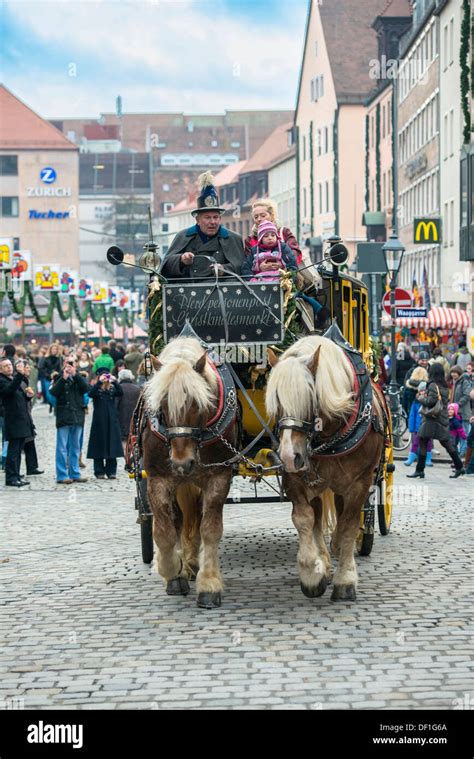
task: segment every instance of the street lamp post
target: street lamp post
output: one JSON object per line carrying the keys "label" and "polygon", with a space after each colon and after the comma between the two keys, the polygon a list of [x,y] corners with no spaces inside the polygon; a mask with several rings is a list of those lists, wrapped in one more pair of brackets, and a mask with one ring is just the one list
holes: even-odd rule
{"label": "street lamp post", "polygon": [[390,301],[391,323],[391,378],[389,388],[389,393],[391,409],[394,411],[398,408],[398,386],[396,376],[397,370],[395,334],[396,326],[395,297],[395,291],[399,272],[405,250],[395,231],[393,231],[387,242],[383,246],[383,251],[387,273],[390,278]]}

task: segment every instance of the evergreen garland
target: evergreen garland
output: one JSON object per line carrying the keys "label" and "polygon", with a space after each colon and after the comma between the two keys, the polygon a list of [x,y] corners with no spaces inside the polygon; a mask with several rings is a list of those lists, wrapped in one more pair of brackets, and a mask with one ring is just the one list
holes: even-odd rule
{"label": "evergreen garland", "polygon": [[[461,26],[460,66],[461,70],[461,106],[464,118],[463,137],[464,144],[470,144],[471,126],[471,119],[469,107],[469,75],[470,71],[469,60],[470,26],[470,4],[469,0],[463,0],[463,18]],[[473,78],[471,73],[471,86],[474,88]]]}
{"label": "evergreen garland", "polygon": [[380,121],[380,103],[378,103],[376,109],[376,132],[375,136],[376,160],[376,200],[377,206],[376,210],[380,213],[381,209],[381,167],[380,144],[380,138],[381,134],[380,129],[381,128]]}
{"label": "evergreen garland", "polygon": [[133,313],[126,309],[118,313],[116,307],[107,308],[102,304],[94,304],[90,302],[85,302],[82,312],[75,296],[69,296],[69,304],[67,310],[63,306],[57,293],[53,292],[45,314],[41,315],[35,302],[31,282],[25,282],[23,293],[17,300],[13,291],[0,292],[0,302],[7,296],[14,314],[19,315],[24,315],[27,302],[35,319],[39,324],[44,325],[52,321],[55,309],[62,321],[68,321],[74,313],[82,326],[85,322],[89,316],[95,324],[103,321],[108,331],[113,331],[114,318],[119,326],[128,327],[133,325]]}

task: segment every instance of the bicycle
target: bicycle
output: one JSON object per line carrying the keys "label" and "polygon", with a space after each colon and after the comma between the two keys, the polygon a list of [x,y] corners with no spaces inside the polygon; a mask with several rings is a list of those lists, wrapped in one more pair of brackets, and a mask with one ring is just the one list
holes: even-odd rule
{"label": "bicycle", "polygon": [[399,451],[405,450],[411,444],[411,434],[408,429],[408,420],[406,412],[403,407],[400,400],[400,392],[398,387],[395,392],[391,392],[390,386],[386,392],[387,399],[391,410],[392,428],[392,445],[394,450]]}

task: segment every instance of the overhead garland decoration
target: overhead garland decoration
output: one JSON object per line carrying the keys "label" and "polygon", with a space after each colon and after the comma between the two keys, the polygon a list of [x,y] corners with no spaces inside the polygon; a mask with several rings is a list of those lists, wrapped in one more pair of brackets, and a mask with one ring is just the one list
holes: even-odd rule
{"label": "overhead garland decoration", "polygon": [[39,324],[44,325],[52,321],[55,309],[62,321],[67,321],[74,314],[83,326],[86,322],[87,318],[91,318],[93,322],[97,324],[103,321],[107,330],[111,333],[115,321],[121,327],[133,327],[133,314],[127,309],[118,311],[114,306],[107,309],[103,304],[94,304],[88,301],[81,310],[75,296],[70,295],[67,310],[62,304],[58,293],[51,293],[50,301],[45,313],[41,315],[34,300],[34,294],[28,281],[23,283],[24,289],[21,297],[15,298],[15,293],[11,291],[5,292],[0,292],[0,302],[7,296],[14,314],[23,316],[27,302],[35,319]]}

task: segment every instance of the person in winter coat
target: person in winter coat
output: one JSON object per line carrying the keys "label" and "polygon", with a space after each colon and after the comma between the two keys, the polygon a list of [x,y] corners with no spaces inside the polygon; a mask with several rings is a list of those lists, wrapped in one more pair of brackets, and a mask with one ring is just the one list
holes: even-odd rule
{"label": "person in winter coat", "polygon": [[402,405],[408,416],[411,404],[416,393],[413,393],[413,389],[407,384],[417,367],[421,367],[428,370],[429,362],[429,354],[424,351],[421,351],[416,361],[408,370],[404,378],[403,387]]}
{"label": "person in winter coat", "polygon": [[410,369],[415,366],[415,362],[411,355],[406,343],[400,342],[397,347],[396,381],[399,387],[403,387],[406,375],[409,370]]}
{"label": "person in winter coat", "polygon": [[259,225],[263,222],[269,221],[276,225],[279,239],[291,248],[298,265],[302,265],[302,254],[296,238],[292,231],[287,227],[280,226],[277,219],[277,213],[276,204],[268,198],[261,198],[254,201],[252,205],[252,216],[254,223],[251,233],[244,241],[245,256],[251,255],[252,248],[256,246],[258,242],[257,235]]}
{"label": "person in winter coat", "polygon": [[258,229],[258,244],[254,246],[244,262],[241,272],[243,276],[250,276],[254,275],[252,281],[274,281],[279,279],[278,269],[286,269],[297,270],[296,260],[292,251],[285,243],[282,244],[278,238],[276,225],[271,222],[263,222]]}
{"label": "person in winter coat", "polygon": [[463,428],[462,420],[459,411],[459,407],[457,403],[450,403],[448,406],[449,430],[457,450],[459,450],[461,445],[467,440],[467,436]]}
{"label": "person in winter coat", "polygon": [[105,345],[101,347],[101,353],[95,360],[92,368],[95,375],[98,369],[102,369],[108,372],[112,372],[115,365],[115,361],[109,354],[109,347]]}
{"label": "person in winter coat", "polygon": [[135,384],[132,372],[126,369],[123,369],[119,372],[118,379],[124,395],[117,400],[117,407],[123,448],[125,453],[126,442],[128,437],[132,416],[141,393],[140,388]]}
{"label": "person in winter coat", "polygon": [[462,340],[459,344],[458,350],[454,354],[452,358],[452,366],[460,366],[464,372],[468,364],[472,361],[472,357],[468,350],[467,351],[466,341]]}
{"label": "person in winter coat", "polygon": [[34,386],[31,380],[31,364],[26,360],[16,361],[15,368],[17,372],[20,364],[22,364],[24,371],[24,379],[21,384],[21,386],[28,398],[28,410],[31,420],[33,436],[25,439],[23,449],[25,454],[26,472],[27,476],[38,475],[44,474],[44,470],[39,470],[37,453],[35,443],[36,430],[32,415],[32,407],[35,396]]}
{"label": "person in winter coat", "polygon": [[143,359],[143,355],[138,349],[137,344],[130,343],[127,348],[127,352],[124,358],[125,367],[132,372],[135,379],[138,374],[138,369]]}
{"label": "person in winter coat", "polygon": [[452,394],[452,402],[457,403],[459,407],[459,412],[466,438],[462,443],[460,449],[460,455],[464,456],[466,452],[467,444],[466,440],[470,430],[471,405],[470,394],[472,386],[471,379],[467,372],[463,371],[462,366],[456,365],[451,368],[450,374],[453,381]]}
{"label": "person in winter coat", "polygon": [[428,369],[429,380],[425,391],[418,394],[417,399],[422,405],[421,414],[425,410],[433,409],[440,400],[441,407],[435,417],[426,416],[418,431],[420,443],[417,466],[415,472],[406,476],[412,478],[424,478],[424,471],[426,463],[427,443],[428,439],[437,439],[446,450],[451,458],[455,466],[455,471],[450,478],[456,478],[466,473],[461,459],[455,447],[449,432],[449,422],[447,408],[449,396],[449,389],[445,378],[443,366],[435,361]]}
{"label": "person in winter coat", "polygon": [[3,403],[4,413],[4,435],[8,445],[5,466],[5,485],[15,487],[21,487],[30,483],[23,480],[20,475],[21,453],[25,440],[34,436],[34,431],[31,417],[28,408],[28,403],[31,396],[21,385],[25,380],[24,367],[21,362],[15,375],[13,365],[9,359],[1,358],[0,363],[0,397]]}
{"label": "person in winter coat", "polygon": [[433,348],[432,357],[429,362],[430,365],[435,362],[441,363],[444,369],[446,378],[447,379],[449,378],[450,370],[450,366],[448,361],[443,355],[442,351],[440,347]]}
{"label": "person in winter coat", "polygon": [[419,390],[419,386],[421,382],[427,382],[428,378],[428,372],[423,366],[415,366],[413,371],[405,382],[403,394],[403,406],[408,416],[410,415],[411,406],[414,401]]}
{"label": "person in winter coat", "polygon": [[[44,380],[44,385],[45,387],[50,385],[53,373],[61,373],[62,369],[61,347],[56,343],[52,343],[49,347],[45,358],[42,364],[42,373]],[[49,412],[52,413],[53,409],[50,403]]]}
{"label": "person in winter coat", "polygon": [[[417,460],[418,456],[420,442],[418,432],[423,420],[420,411],[422,406],[415,396],[410,406],[408,425],[409,432],[412,433],[412,439],[410,451],[408,457],[404,463],[408,467]],[[409,381],[416,387],[417,392],[425,391],[428,378],[428,372],[423,367],[417,367],[413,373]],[[432,466],[432,452],[433,444],[431,439],[427,443],[427,451],[426,466]]]}
{"label": "person in winter coat", "polygon": [[93,402],[93,415],[87,453],[87,458],[94,460],[94,474],[97,479],[116,479],[117,467],[117,458],[123,457],[123,452],[119,420],[116,404],[116,400],[123,396],[122,388],[113,375],[99,368],[97,382],[89,387],[89,396]]}
{"label": "person in winter coat", "polygon": [[85,419],[84,402],[84,395],[88,389],[87,383],[77,370],[76,362],[74,357],[67,357],[62,371],[56,378],[49,390],[49,394],[56,399],[56,426],[57,430],[56,449],[56,480],[58,484],[65,485],[86,482],[87,478],[81,477],[79,462],[81,450],[81,437]]}

